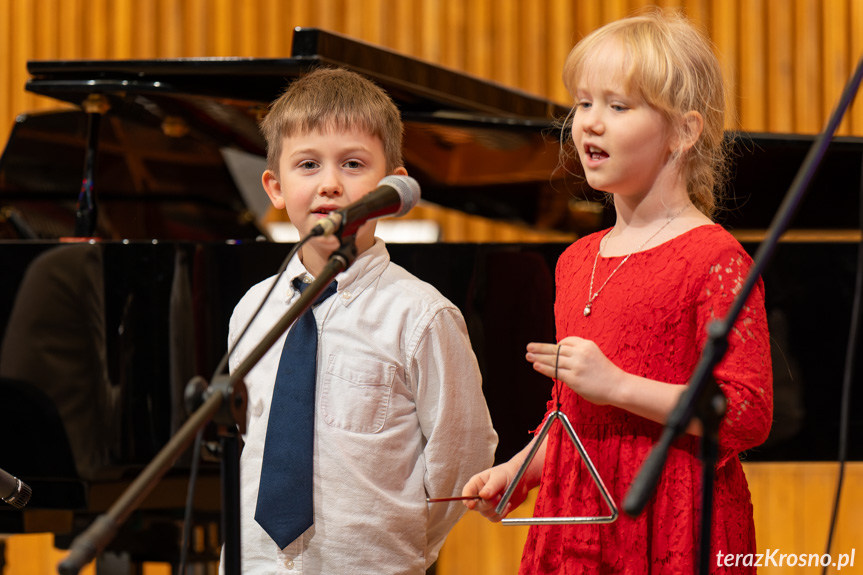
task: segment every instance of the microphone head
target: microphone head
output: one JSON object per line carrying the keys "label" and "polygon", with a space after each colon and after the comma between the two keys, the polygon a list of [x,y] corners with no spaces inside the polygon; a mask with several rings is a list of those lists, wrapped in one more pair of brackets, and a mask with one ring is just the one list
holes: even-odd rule
{"label": "microphone head", "polygon": [[391,175],[383,178],[379,183],[379,187],[388,186],[396,190],[401,200],[401,207],[398,212],[391,215],[397,217],[407,214],[419,201],[421,194],[419,183],[414,178],[404,175]]}
{"label": "microphone head", "polygon": [[3,501],[16,508],[19,509],[23,508],[29,502],[32,492],[31,488],[25,483],[15,478],[16,482],[16,489],[9,495],[3,498]]}

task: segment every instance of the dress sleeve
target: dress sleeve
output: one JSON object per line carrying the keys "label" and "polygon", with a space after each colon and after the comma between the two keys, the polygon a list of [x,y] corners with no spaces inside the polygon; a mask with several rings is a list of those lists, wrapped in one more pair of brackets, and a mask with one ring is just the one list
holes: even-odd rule
{"label": "dress sleeve", "polygon": [[[773,409],[772,369],[768,328],[764,303],[764,282],[759,278],[728,336],[728,350],[714,371],[714,377],[727,399],[727,409],[719,430],[720,454],[719,467],[742,451],[758,446],[766,440],[771,428]],[[700,355],[707,340],[707,327],[712,320],[724,318],[744,284],[751,262],[749,256],[741,250],[722,250],[717,260],[708,265],[707,275],[697,301],[697,347]]]}
{"label": "dress sleeve", "polygon": [[[472,475],[490,466],[493,462],[497,439],[482,390],[480,370],[470,344],[464,320],[456,308],[446,307],[435,312],[420,337],[411,364],[411,374],[416,390],[417,413],[424,442],[425,475],[424,480],[427,495],[433,497],[446,497],[460,494],[464,485]],[[447,534],[467,509],[459,502],[445,504],[431,504],[429,508],[427,554],[433,558],[437,553]]]}

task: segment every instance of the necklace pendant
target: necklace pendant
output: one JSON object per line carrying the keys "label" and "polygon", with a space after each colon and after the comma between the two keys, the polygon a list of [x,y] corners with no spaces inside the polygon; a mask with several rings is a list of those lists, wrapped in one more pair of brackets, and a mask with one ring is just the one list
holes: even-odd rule
{"label": "necklace pendant", "polygon": [[583,311],[584,316],[586,317],[590,315],[591,311],[591,305],[593,305],[589,302],[588,302],[585,307]]}

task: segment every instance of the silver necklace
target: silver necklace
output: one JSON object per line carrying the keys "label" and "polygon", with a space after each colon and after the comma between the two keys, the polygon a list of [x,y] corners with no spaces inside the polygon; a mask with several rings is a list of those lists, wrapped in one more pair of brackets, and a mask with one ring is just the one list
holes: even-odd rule
{"label": "silver necklace", "polygon": [[602,243],[606,238],[602,238],[594,260],[589,287],[588,299],[583,312],[584,316],[590,315],[593,302],[607,284],[611,278],[626,262],[633,254],[639,252],[674,220],[679,216],[689,207],[690,203],[686,203],[677,213],[672,216],[654,233],[635,250],[627,255],[609,275],[596,292],[593,292],[594,279],[597,263],[601,253]]}

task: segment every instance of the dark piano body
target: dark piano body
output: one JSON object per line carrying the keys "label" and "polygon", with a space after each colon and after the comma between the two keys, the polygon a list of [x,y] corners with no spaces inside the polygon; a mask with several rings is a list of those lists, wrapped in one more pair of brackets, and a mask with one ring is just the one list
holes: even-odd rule
{"label": "dark piano body", "polygon": [[[567,110],[544,100],[316,29],[297,29],[291,58],[31,62],[28,90],[78,105],[95,95],[108,110],[99,116],[93,184],[99,208],[95,243],[59,241],[75,232],[75,211],[88,139],[88,113],[70,109],[19,117],[0,161],[0,331],[2,335],[0,424],[6,439],[0,454],[0,467],[32,485],[33,497],[24,511],[0,507],[0,533],[52,531],[61,546],[112,504],[125,485],[151,460],[183,420],[182,388],[193,375],[210,376],[223,352],[230,310],[247,288],[275,271],[289,246],[270,242],[256,223],[256,199],[244,193],[243,182],[256,182],[260,172],[244,173],[242,160],[265,154],[256,121],[289,80],[316,65],[341,65],[367,75],[391,92],[406,122],[405,157],[409,172],[421,182],[423,199],[466,212],[540,228],[585,234],[608,224],[609,214],[586,218],[578,201],[600,199],[574,175],[578,167],[558,168],[557,121]],[[831,460],[837,456],[839,394],[854,285],[863,140],[842,137],[834,142],[793,226],[801,240],[782,242],[764,276],[775,347],[776,423],[768,444],[745,455],[750,460]],[[392,259],[434,285],[463,310],[484,377],[484,389],[500,439],[497,457],[503,461],[523,446],[545,410],[550,385],[522,360],[526,341],[553,340],[554,264],[565,244],[391,244]],[[811,137],[732,134],[737,154],[731,201],[721,220],[753,253],[812,142]],[[129,552],[134,560],[176,561],[189,457],[182,458],[117,536],[112,548]],[[196,526],[218,523],[218,465],[205,461],[196,502]],[[218,534],[200,544],[202,559],[218,550]],[[853,415],[851,433],[859,438],[863,420]],[[851,457],[863,458],[860,442],[851,442]]]}

